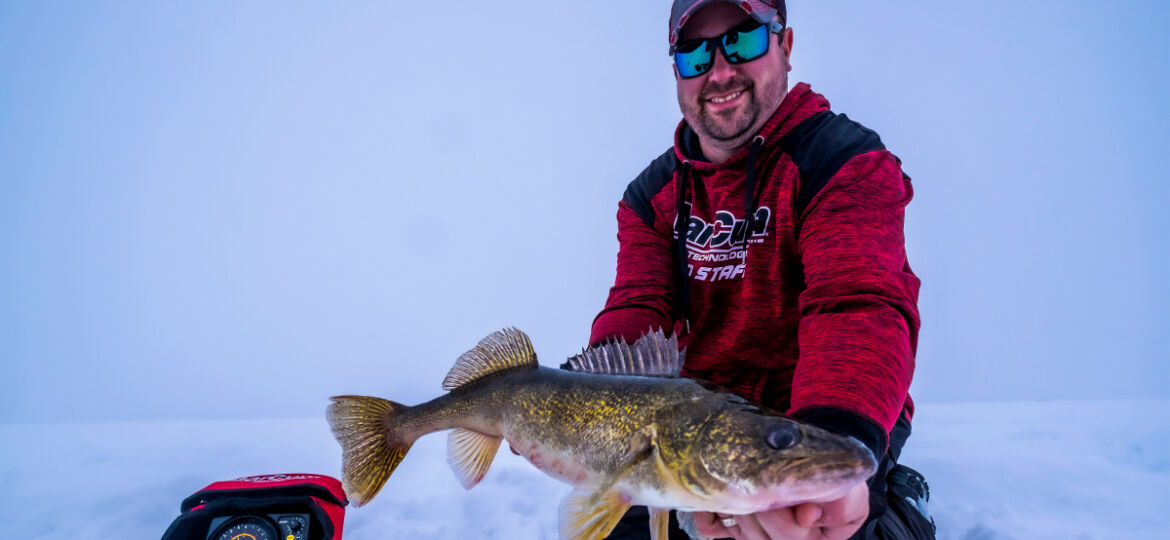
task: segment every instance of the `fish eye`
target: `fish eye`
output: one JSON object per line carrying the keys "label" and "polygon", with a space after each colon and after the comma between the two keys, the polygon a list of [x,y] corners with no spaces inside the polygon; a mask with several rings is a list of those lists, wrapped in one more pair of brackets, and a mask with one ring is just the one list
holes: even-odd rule
{"label": "fish eye", "polygon": [[770,429],[765,438],[766,443],[772,448],[780,450],[790,448],[796,444],[800,438],[800,434],[797,428],[788,426],[775,426]]}

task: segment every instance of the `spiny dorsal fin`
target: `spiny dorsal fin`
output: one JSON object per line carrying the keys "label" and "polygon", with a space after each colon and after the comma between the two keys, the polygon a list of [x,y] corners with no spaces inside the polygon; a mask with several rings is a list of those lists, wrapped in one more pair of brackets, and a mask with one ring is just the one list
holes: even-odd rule
{"label": "spiny dorsal fin", "polygon": [[680,376],[685,354],[679,351],[676,336],[666,338],[663,331],[660,329],[644,335],[632,345],[616,338],[587,349],[569,359],[569,366],[572,371],[602,374],[672,377]]}
{"label": "spiny dorsal fin", "polygon": [[506,328],[484,338],[472,349],[460,356],[443,381],[442,388],[446,390],[453,390],[491,374],[507,369],[519,367],[530,367],[534,368],[538,366],[537,358],[527,335],[515,328]]}

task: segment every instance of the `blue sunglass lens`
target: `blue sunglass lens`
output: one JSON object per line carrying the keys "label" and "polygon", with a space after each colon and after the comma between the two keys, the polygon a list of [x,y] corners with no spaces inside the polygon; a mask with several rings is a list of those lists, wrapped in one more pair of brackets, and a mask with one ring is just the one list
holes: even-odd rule
{"label": "blue sunglass lens", "polygon": [[704,40],[681,46],[675,53],[675,62],[680,76],[684,78],[691,78],[701,75],[710,69],[713,62],[713,51],[709,42]]}
{"label": "blue sunglass lens", "polygon": [[675,51],[675,61],[680,77],[691,78],[699,76],[707,72],[713,64],[714,58],[713,42],[718,41],[728,62],[734,64],[744,63],[758,58],[767,52],[769,40],[769,31],[767,26],[762,24],[754,24],[749,27],[741,26],[719,37],[693,41],[680,45]]}
{"label": "blue sunglass lens", "polygon": [[723,36],[722,45],[727,58],[729,62],[735,64],[747,62],[760,57],[767,51],[769,38],[768,29],[763,25],[759,25],[752,29],[731,32]]}

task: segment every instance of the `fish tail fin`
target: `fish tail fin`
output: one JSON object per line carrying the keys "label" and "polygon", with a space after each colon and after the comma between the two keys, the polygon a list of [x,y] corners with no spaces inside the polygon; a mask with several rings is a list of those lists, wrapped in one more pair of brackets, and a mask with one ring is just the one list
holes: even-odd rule
{"label": "fish tail fin", "polygon": [[343,484],[346,493],[355,506],[363,506],[377,494],[411,447],[413,440],[403,441],[395,433],[396,418],[407,406],[380,398],[361,396],[334,396],[327,410],[327,417],[332,431],[343,450]]}

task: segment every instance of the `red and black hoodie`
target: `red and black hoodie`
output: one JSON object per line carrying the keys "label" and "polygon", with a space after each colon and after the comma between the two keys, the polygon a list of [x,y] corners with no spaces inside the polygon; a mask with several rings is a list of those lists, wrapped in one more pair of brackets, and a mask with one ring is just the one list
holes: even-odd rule
{"label": "red and black hoodie", "polygon": [[912,188],[896,157],[885,149],[877,134],[844,116],[831,112],[828,101],[803,83],[796,85],[755,139],[719,166],[703,159],[696,136],[684,120],[677,129],[674,146],[651,163],[628,187],[619,205],[617,275],[604,308],[593,323],[591,344],[616,336],[631,342],[652,328],[683,330],[681,341],[686,347],[685,376],[710,381],[755,402],[828,429],[857,437],[880,456],[885,453],[889,434],[900,414],[909,420],[914,408],[907,391],[913,375],[919,316],[916,305],[920,282],[908,266],[903,234],[904,208],[912,198]]}

